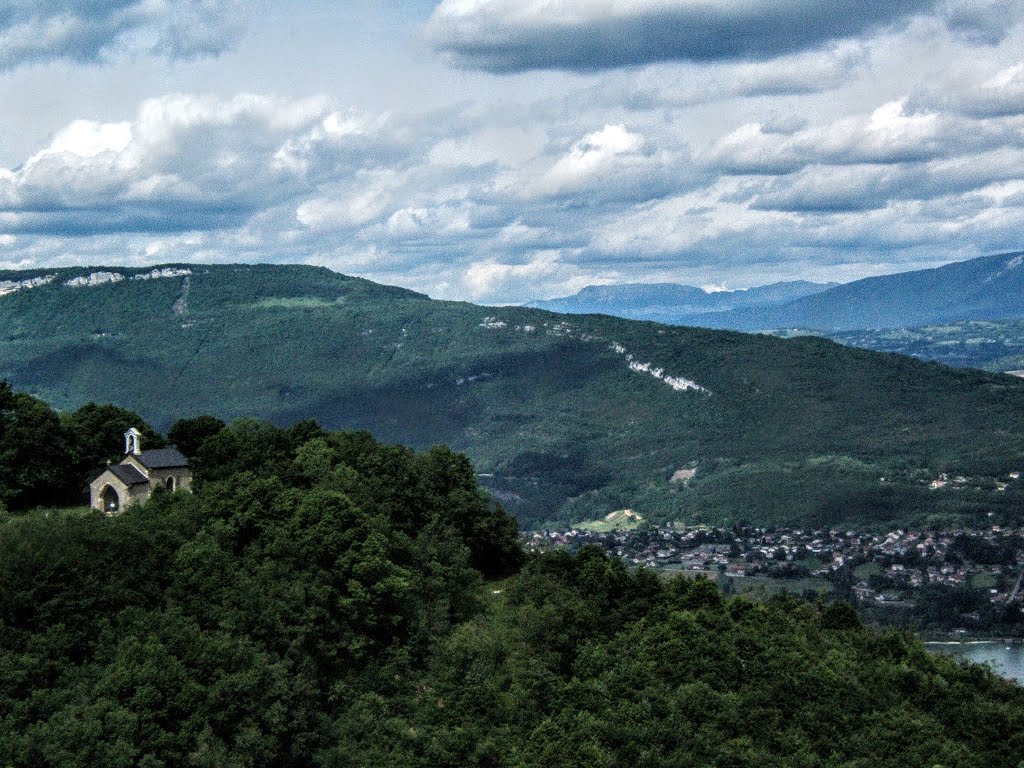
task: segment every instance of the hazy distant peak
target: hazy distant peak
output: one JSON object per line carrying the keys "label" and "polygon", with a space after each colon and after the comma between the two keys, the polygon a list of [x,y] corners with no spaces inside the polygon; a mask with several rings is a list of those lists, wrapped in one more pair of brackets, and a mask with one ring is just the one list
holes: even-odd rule
{"label": "hazy distant peak", "polygon": [[714,316],[707,324],[714,327],[748,331],[761,331],[790,328],[836,331],[864,329],[904,328],[935,323],[946,323],[964,320],[988,320],[1024,317],[1024,252],[1011,252],[955,262],[933,268],[865,278],[771,307],[738,307],[733,311]]}
{"label": "hazy distant peak", "polygon": [[621,284],[593,285],[584,287],[572,297],[565,297],[552,300],[557,301],[572,298],[605,300],[616,301],[626,297],[646,298],[659,297],[688,297],[698,295],[708,295],[714,292],[693,286],[669,283],[627,283]]}
{"label": "hazy distant peak", "polygon": [[688,285],[669,283],[632,283],[588,286],[571,296],[532,302],[527,306],[569,313],[597,313],[672,323],[685,316],[723,312],[742,307],[766,307],[785,303],[829,289],[836,283],[822,284],[797,280],[744,289],[728,290],[715,290]]}

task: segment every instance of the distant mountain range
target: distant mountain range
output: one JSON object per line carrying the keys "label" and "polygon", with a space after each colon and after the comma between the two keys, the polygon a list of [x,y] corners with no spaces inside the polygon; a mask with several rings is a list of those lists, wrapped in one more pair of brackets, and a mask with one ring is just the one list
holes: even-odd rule
{"label": "distant mountain range", "polygon": [[683,322],[694,317],[743,308],[776,306],[835,287],[837,283],[822,284],[804,281],[793,281],[734,291],[712,291],[692,286],[667,283],[647,284],[624,284],[586,287],[573,296],[532,302],[527,306],[558,312],[574,314],[605,314],[632,319],[649,320],[671,324],[703,325],[701,323]]}
{"label": "distant mountain range", "polygon": [[[840,285],[824,286],[811,283],[782,283],[730,294],[711,293],[703,304],[696,300],[697,289],[681,285],[677,293],[665,290],[649,294],[653,298],[645,304],[634,299],[634,294],[645,295],[641,286],[609,286],[585,289],[575,296],[536,304],[569,312],[599,312],[624,317],[640,317],[681,325],[748,331],[770,331],[796,328],[822,332],[899,328],[961,321],[1024,317],[1024,253],[1009,253],[953,263],[937,268],[868,278]],[[674,297],[694,296],[693,309],[681,309],[685,304]],[[729,296],[737,295],[737,304],[728,308]],[[786,286],[793,286],[794,295],[786,297]],[[589,299],[591,295],[607,297],[603,302]]]}
{"label": "distant mountain range", "polygon": [[[1024,484],[1006,478],[1024,467],[1024,380],[848,348],[813,336],[790,339],[657,324],[595,315],[575,316],[522,307],[495,308],[448,302],[311,267],[260,265],[170,265],[145,269],[100,267],[0,273],[0,377],[66,410],[90,401],[110,402],[136,410],[161,430],[178,418],[207,412],[227,419],[253,416],[287,424],[313,417],[329,428],[368,429],[381,439],[421,447],[444,443],[469,454],[487,487],[527,526],[592,519],[628,507],[646,519],[860,527],[1024,520]],[[931,490],[928,483],[941,473],[967,478],[954,488]]]}

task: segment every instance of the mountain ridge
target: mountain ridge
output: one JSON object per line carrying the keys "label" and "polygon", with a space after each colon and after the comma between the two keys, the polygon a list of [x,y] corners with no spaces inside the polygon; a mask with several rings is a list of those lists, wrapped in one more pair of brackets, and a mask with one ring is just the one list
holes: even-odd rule
{"label": "mountain ridge", "polygon": [[[575,296],[528,304],[566,312],[595,312],[636,319],[649,319],[672,324],[751,332],[768,332],[797,329],[824,333],[907,328],[932,324],[1024,317],[1024,251],[1013,251],[945,264],[939,267],[865,278],[843,284],[821,284],[801,282],[774,283],[744,292],[723,293],[707,293],[700,306],[690,307],[663,299],[661,303],[637,306],[620,297],[587,303],[587,292],[602,287],[610,298],[635,284],[586,288]],[[771,290],[791,286],[799,296],[772,296]],[[680,286],[679,296],[698,296],[692,286]],[[735,295],[736,305],[713,307],[714,301],[727,302]],[[743,303],[743,293],[749,294],[749,301]]]}
{"label": "mountain ridge", "polygon": [[719,317],[715,319],[739,330],[765,330],[772,328],[799,327],[822,331],[895,328],[965,320],[986,320],[1024,316],[1024,252],[1011,252],[953,263],[934,268],[868,278],[841,285],[814,296],[802,298],[776,309],[741,311],[729,318]]}
{"label": "mountain ridge", "polygon": [[[1023,494],[1013,485],[997,492],[997,479],[1024,467],[1024,381],[978,371],[958,371],[900,357],[852,349],[818,338],[785,339],[598,316],[561,315],[524,307],[488,307],[432,300],[421,294],[302,265],[171,265],[141,268],[71,268],[0,273],[0,284],[54,275],[54,279],[0,296],[0,377],[66,410],[94,400],[126,406],[163,430],[175,419],[206,412],[227,419],[255,416],[283,425],[313,417],[330,429],[367,429],[383,440],[424,448],[442,442],[470,455],[484,481],[527,525],[588,519],[630,506],[649,519],[814,524],[989,520],[988,513],[1016,516]],[[957,493],[930,493],[926,482],[945,470],[977,479]],[[682,466],[698,470],[686,486],[670,481]],[[175,310],[187,284],[187,309]]]}
{"label": "mountain ridge", "polygon": [[742,308],[715,315],[704,324],[699,316],[689,316],[684,320],[714,327],[751,332],[796,328],[825,332],[903,328],[929,324],[981,320],[1024,317],[1024,252],[1013,251],[948,264],[934,268],[866,278],[841,285],[776,307]]}

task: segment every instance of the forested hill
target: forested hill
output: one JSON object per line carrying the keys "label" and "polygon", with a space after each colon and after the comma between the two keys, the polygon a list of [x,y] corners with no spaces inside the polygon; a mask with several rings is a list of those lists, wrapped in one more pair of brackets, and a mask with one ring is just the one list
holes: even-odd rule
{"label": "forested hill", "polygon": [[468,461],[442,447],[418,454],[356,433],[327,433],[307,422],[286,430],[244,421],[206,434],[194,456],[195,494],[157,490],[144,507],[133,506],[120,515],[52,510],[0,516],[0,764],[11,768],[168,766],[302,768],[313,766],[520,768],[611,768],[617,766],[802,766],[806,768],[960,766],[1015,768],[1024,749],[1024,690],[984,669],[928,653],[912,636],[864,628],[851,606],[776,598],[757,606],[743,598],[723,599],[711,582],[632,571],[596,548],[523,558],[514,522],[480,494]]}
{"label": "forested hill", "polygon": [[[529,308],[490,308],[447,302],[306,266],[176,266],[154,269],[86,268],[0,274],[0,377],[66,410],[94,400],[132,408],[162,430],[178,417],[207,413],[226,419],[253,415],[284,425],[312,417],[328,428],[369,429],[380,439],[424,448],[442,442],[468,454],[488,487],[525,523],[587,519],[629,506],[648,518],[819,524],[973,520],[1020,515],[1024,493],[1015,483],[1002,484],[1009,472],[1024,469],[1024,381],[847,348],[814,337],[789,340],[591,316],[565,316]],[[929,490],[929,481],[943,471],[969,479],[955,489]],[[671,479],[681,469],[697,471],[688,481]]]}

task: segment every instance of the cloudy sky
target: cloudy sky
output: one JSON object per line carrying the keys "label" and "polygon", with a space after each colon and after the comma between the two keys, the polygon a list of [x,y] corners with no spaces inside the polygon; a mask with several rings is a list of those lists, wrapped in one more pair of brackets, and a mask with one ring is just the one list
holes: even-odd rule
{"label": "cloudy sky", "polygon": [[434,297],[498,303],[564,295],[592,283],[664,281],[741,288],[782,279],[847,280],[1024,247],[1024,0],[369,0],[282,2],[249,0],[3,0],[0,11],[0,268],[83,264],[138,265],[185,261],[310,263],[424,291]]}

